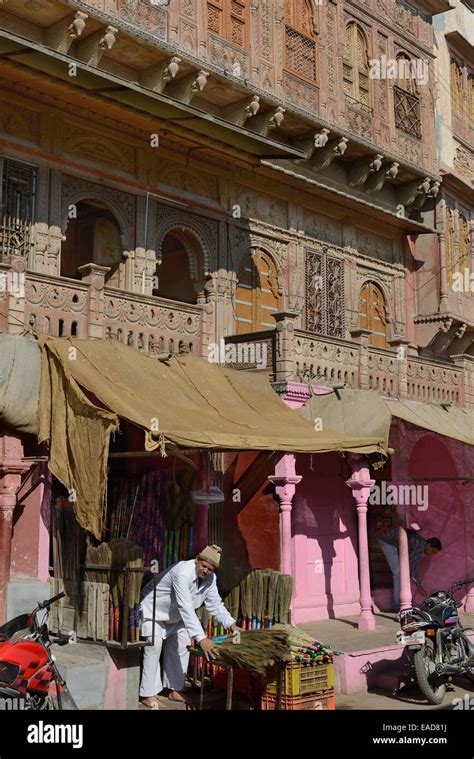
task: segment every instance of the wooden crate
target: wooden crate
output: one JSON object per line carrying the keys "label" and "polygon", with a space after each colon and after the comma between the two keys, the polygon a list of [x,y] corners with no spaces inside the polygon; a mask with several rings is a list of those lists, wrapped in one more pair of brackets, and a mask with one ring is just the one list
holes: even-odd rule
{"label": "wooden crate", "polygon": [[51,596],[65,591],[67,595],[52,606],[49,624],[51,632],[67,635],[72,631],[76,632],[77,638],[89,639],[99,641],[104,641],[108,640],[109,624],[109,585],[105,583],[66,581],[58,578],[51,578]]}

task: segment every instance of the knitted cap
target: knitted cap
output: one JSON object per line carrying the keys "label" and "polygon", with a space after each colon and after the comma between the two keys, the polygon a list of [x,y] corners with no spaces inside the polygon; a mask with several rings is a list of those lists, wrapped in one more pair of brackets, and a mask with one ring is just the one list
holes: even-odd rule
{"label": "knitted cap", "polygon": [[202,559],[212,564],[215,568],[219,568],[222,550],[222,548],[216,545],[206,546],[199,554],[197,558]]}

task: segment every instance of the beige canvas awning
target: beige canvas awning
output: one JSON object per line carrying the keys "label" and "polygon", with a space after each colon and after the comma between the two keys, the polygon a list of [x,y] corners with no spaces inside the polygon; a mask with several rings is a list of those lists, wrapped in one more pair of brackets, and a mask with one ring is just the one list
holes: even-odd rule
{"label": "beige canvas awning", "polygon": [[342,434],[365,434],[383,439],[387,449],[392,417],[397,417],[417,426],[470,445],[474,445],[474,411],[464,409],[454,406],[444,406],[405,400],[383,400],[375,391],[352,389],[341,389],[340,391],[313,396],[299,412],[309,421],[319,416],[326,425]]}
{"label": "beige canvas awning", "polygon": [[151,358],[116,341],[87,340],[42,337],[40,341],[42,359],[38,422],[38,440],[50,443],[50,470],[76,497],[76,515],[81,525],[99,538],[101,506],[105,484],[110,433],[117,428],[121,417],[145,431],[145,450],[165,449],[170,443],[183,448],[225,450],[262,450],[300,452],[350,451],[381,456],[386,452],[382,438],[361,434],[356,436],[332,431],[326,424],[320,431],[285,405],[272,389],[265,376],[224,368],[192,355],[173,357],[167,363]]}

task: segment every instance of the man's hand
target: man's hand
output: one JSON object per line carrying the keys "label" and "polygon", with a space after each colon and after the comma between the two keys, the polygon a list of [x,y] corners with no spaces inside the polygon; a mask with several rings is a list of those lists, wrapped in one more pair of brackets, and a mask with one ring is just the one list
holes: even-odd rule
{"label": "man's hand", "polygon": [[215,643],[209,638],[203,638],[199,644],[202,650],[207,661],[209,661],[216,655],[217,651],[217,647]]}
{"label": "man's hand", "polygon": [[230,629],[231,632],[243,632],[244,630],[236,624],[232,624],[229,629]]}

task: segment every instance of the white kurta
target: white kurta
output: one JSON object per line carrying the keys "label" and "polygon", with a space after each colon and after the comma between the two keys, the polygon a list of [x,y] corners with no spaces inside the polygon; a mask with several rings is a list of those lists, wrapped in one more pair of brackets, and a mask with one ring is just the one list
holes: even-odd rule
{"label": "white kurta", "polygon": [[[155,637],[154,646],[144,647],[143,669],[140,690],[141,697],[156,695],[163,689],[160,668],[160,653],[163,645],[164,687],[182,691],[189,658],[187,647],[192,636],[199,642],[206,637],[195,611],[204,603],[206,610],[216,618],[226,629],[236,622],[226,609],[218,593],[215,573],[202,580],[197,577],[195,559],[187,561],[181,561],[161,573],[156,580]],[[155,579],[143,589],[141,606],[142,616],[142,635],[151,641],[153,630],[153,600]]]}

